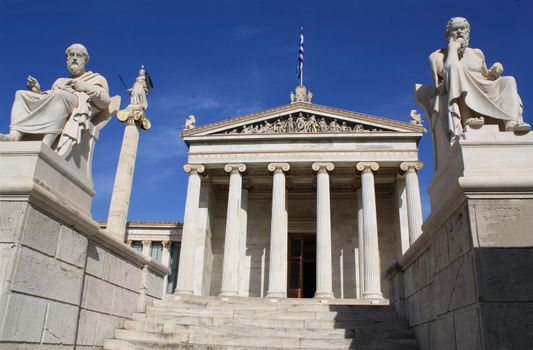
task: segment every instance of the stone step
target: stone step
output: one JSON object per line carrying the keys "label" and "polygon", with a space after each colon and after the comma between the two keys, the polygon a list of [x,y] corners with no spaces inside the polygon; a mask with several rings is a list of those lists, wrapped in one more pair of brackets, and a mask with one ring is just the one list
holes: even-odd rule
{"label": "stone step", "polygon": [[345,321],[349,320],[372,321],[378,321],[397,320],[397,315],[392,312],[373,312],[369,309],[362,312],[358,310],[350,311],[303,311],[271,310],[256,310],[223,308],[217,309],[208,308],[196,309],[181,309],[165,308],[160,306],[158,307],[147,307],[146,312],[147,316],[173,316],[177,317],[186,316],[195,316],[242,318],[254,318],[286,320],[328,320]]}
{"label": "stone step", "polygon": [[167,333],[143,332],[120,329],[115,331],[115,338],[130,341],[144,341],[162,343],[180,344],[183,343],[209,345],[243,346],[266,347],[288,349],[310,348],[325,349],[350,349],[354,339],[318,339],[291,337],[273,337],[253,335],[248,335],[196,333]]}
{"label": "stone step", "polygon": [[256,326],[267,327],[322,329],[333,328],[372,328],[383,329],[406,328],[408,323],[402,319],[386,320],[370,320],[366,319],[360,320],[345,320],[341,321],[331,320],[306,320],[262,318],[244,317],[235,318],[227,317],[219,317],[218,315],[186,316],[175,314],[162,313],[162,314],[149,315],[141,313],[133,313],[132,319],[138,321],[172,323],[184,325],[207,326],[219,326],[228,325],[245,326],[252,323]]}
{"label": "stone step", "polygon": [[395,313],[389,305],[383,305],[370,306],[364,305],[359,306],[351,305],[329,304],[312,303],[306,304],[262,303],[253,304],[249,303],[241,303],[237,304],[233,303],[221,302],[208,303],[196,302],[191,303],[185,302],[173,302],[161,301],[155,300],[153,307],[171,310],[187,310],[204,309],[223,310],[227,309],[238,310],[244,309],[249,310],[268,310],[307,311],[315,311],[320,312],[324,311],[345,312],[359,312],[386,313]]}
{"label": "stone step", "polygon": [[[118,339],[105,339],[103,349],[106,350],[268,350],[281,349],[279,348],[256,346],[252,346],[248,345],[244,346],[218,345],[195,344],[175,343],[165,343],[141,341],[129,341]],[[356,345],[352,349],[363,350],[419,350],[415,340],[409,340],[407,341],[403,341],[389,342],[387,341],[370,345]],[[324,350],[319,348],[300,348],[300,350]]]}
{"label": "stone step", "polygon": [[203,326],[185,325],[170,323],[160,323],[133,321],[125,321],[124,325],[124,329],[131,330],[149,332],[182,333],[220,334],[242,334],[264,336],[294,337],[332,339],[340,339],[353,338],[354,334],[354,330],[350,329],[324,329],[319,332],[314,329],[297,328],[267,327],[256,326],[255,324],[251,324],[239,326],[235,325],[219,326]]}
{"label": "stone step", "polygon": [[294,305],[309,304],[320,304],[325,303],[330,305],[334,305],[338,304],[343,305],[356,305],[360,306],[367,305],[389,305],[389,299],[325,299],[303,298],[270,298],[248,297],[233,297],[211,296],[179,295],[169,295],[167,294],[161,302],[171,302],[202,303],[215,303],[220,302],[236,304],[290,304]]}

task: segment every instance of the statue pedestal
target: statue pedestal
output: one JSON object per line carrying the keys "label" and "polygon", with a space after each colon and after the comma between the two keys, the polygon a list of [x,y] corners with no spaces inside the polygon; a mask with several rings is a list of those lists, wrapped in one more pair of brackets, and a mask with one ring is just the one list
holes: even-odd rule
{"label": "statue pedestal", "polygon": [[31,197],[35,201],[40,202],[46,206],[53,207],[60,203],[77,211],[90,218],[92,199],[95,193],[91,182],[76,168],[74,164],[63,159],[47,146],[38,140],[31,142],[0,142],[0,199],[13,201],[20,200],[26,200]]}
{"label": "statue pedestal", "polygon": [[511,132],[499,132],[496,126],[486,125],[479,129],[467,128],[466,132],[451,148],[449,156],[432,180],[429,189],[432,211],[422,228],[422,234],[388,273],[391,303],[408,320],[416,335],[421,349],[526,349],[533,343],[533,283],[531,269],[533,257],[533,134],[516,135]]}
{"label": "statue pedestal", "polygon": [[11,349],[23,348],[28,350],[66,348],[102,348],[104,339],[112,337],[115,329],[121,327],[125,319],[130,318],[133,312],[143,311],[153,300],[162,298],[164,277],[169,273],[169,269],[135,251],[121,241],[101,230],[98,223],[92,219],[90,213],[91,203],[94,192],[90,183],[73,164],[64,160],[48,147],[39,142],[0,142],[0,321],[0,347]]}
{"label": "statue pedestal", "polygon": [[430,196],[432,212],[438,212],[446,208],[450,209],[464,197],[471,198],[533,198],[533,133],[518,136],[511,132],[498,132],[498,125],[486,125],[478,129],[474,129],[467,126],[465,134],[452,146],[448,158],[440,169],[433,176],[428,191]]}

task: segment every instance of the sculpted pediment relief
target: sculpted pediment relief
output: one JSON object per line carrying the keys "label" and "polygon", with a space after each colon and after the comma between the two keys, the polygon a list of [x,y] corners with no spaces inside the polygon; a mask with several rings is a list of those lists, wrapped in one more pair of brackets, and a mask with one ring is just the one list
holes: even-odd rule
{"label": "sculpted pediment relief", "polygon": [[182,133],[182,137],[187,137],[238,135],[248,136],[255,135],[277,135],[308,134],[350,134],[380,132],[395,132],[420,133],[425,131],[421,124],[416,124],[378,117],[360,113],[304,102],[296,102],[290,104],[250,114],[195,127],[185,128]]}
{"label": "sculpted pediment relief", "polygon": [[246,124],[230,130],[226,130],[217,134],[270,134],[274,133],[278,134],[289,133],[345,133],[390,131],[385,129],[359,123],[353,121],[339,120],[336,118],[328,117],[307,112],[299,112],[294,114],[290,113],[286,115],[253,123]]}

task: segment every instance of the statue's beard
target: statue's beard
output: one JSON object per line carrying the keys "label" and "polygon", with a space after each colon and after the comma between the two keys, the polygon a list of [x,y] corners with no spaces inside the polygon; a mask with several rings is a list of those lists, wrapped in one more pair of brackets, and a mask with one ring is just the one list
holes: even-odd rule
{"label": "statue's beard", "polygon": [[74,76],[78,76],[85,72],[85,65],[81,64],[68,62],[67,64],[67,68],[70,73]]}

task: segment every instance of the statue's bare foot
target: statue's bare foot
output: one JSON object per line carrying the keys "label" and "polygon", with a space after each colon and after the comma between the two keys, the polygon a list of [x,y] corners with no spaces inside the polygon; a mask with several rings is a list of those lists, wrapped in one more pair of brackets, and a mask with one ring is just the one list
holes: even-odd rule
{"label": "statue's bare foot", "polygon": [[519,122],[512,120],[505,122],[505,131],[515,131],[515,127],[517,127]]}
{"label": "statue's bare foot", "polygon": [[478,128],[484,125],[484,118],[482,117],[474,117],[466,120],[465,124],[469,126],[474,128]]}
{"label": "statue's bare foot", "polygon": [[514,128],[514,131],[517,132],[523,133],[524,132],[529,132],[531,129],[531,125],[527,123],[523,122],[519,122]]}
{"label": "statue's bare foot", "polygon": [[19,139],[18,135],[16,134],[10,133],[8,134],[0,134],[0,141],[18,141]]}

